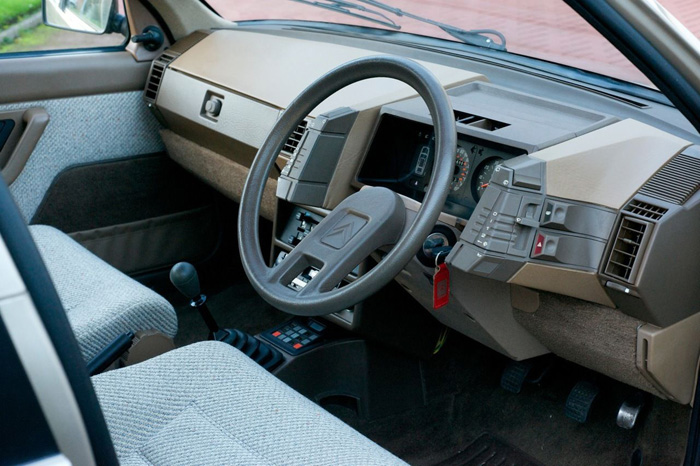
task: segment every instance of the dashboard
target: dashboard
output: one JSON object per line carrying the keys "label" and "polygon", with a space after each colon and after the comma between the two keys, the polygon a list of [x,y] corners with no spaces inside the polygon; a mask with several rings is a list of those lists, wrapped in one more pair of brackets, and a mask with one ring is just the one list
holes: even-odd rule
{"label": "dashboard", "polygon": [[[686,404],[691,398],[700,340],[699,288],[700,272],[700,192],[700,138],[675,110],[663,104],[602,89],[592,89],[496,63],[374,41],[336,37],[308,31],[235,28],[230,30],[199,31],[179,41],[154,61],[144,99],[163,124],[162,137],[171,158],[232,199],[239,200],[251,161],[284,109],[309,84],[329,70],[352,59],[384,52],[407,56],[426,66],[444,85],[454,110],[458,142],[450,192],[434,234],[449,251],[447,258],[451,280],[449,305],[433,310],[430,251],[418,254],[395,280],[434,317],[448,327],[519,361],[551,352],[656,395]],[[388,78],[358,82],[324,101],[301,122],[278,157],[278,171],[268,180],[261,213],[273,222],[272,264],[291,249],[343,199],[365,186],[385,186],[403,197],[409,222],[419,207],[432,173],[435,140],[429,110],[410,88]],[[351,309],[327,317],[349,328],[359,325]],[[364,265],[359,266],[347,281],[361,279]]]}

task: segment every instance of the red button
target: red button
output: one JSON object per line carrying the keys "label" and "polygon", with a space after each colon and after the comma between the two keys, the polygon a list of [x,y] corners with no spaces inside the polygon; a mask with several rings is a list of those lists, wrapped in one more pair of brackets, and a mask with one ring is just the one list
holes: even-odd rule
{"label": "red button", "polygon": [[543,249],[545,241],[545,239],[544,235],[540,234],[538,234],[535,245],[533,256],[537,256],[542,254]]}
{"label": "red button", "polygon": [[281,335],[281,332],[279,331],[274,331],[276,332],[272,333],[272,336],[277,337]]}
{"label": "red button", "polygon": [[297,343],[294,345],[293,346],[294,349],[298,349],[302,347],[302,344],[298,343]]}

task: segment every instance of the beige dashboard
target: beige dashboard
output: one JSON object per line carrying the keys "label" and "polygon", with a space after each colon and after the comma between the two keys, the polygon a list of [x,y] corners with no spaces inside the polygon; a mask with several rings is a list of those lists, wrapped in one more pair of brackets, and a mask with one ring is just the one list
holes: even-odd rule
{"label": "beige dashboard", "polygon": [[[489,84],[488,76],[430,61],[420,60],[449,91],[456,110],[486,98],[478,111],[488,121],[499,119],[498,113],[489,114],[489,96],[522,106],[533,105],[531,115],[500,113],[507,130],[457,124],[459,134],[499,141],[530,137],[519,124],[527,119],[561,134],[542,146],[531,144],[523,157],[543,166],[542,188],[536,193],[520,190],[523,197],[534,196],[599,210],[615,221],[615,229],[595,241],[601,252],[591,267],[548,262],[529,257],[513,261],[508,276],[493,280],[459,270],[455,271],[454,300],[445,310],[432,314],[445,324],[513,358],[523,359],[558,350],[553,336],[539,328],[551,322],[538,322],[539,308],[547,305],[549,292],[580,298],[598,316],[607,313],[623,321],[634,335],[627,341],[614,333],[599,333],[617,353],[633,355],[610,364],[611,352],[588,354],[582,342],[573,342],[584,348],[567,358],[667,398],[688,403],[687,380],[678,387],[678,378],[658,369],[652,374],[654,354],[637,361],[637,323],[653,323],[653,334],[696,313],[690,308],[671,318],[654,320],[653,310],[636,314],[620,305],[619,291],[644,302],[645,280],[653,276],[647,270],[628,282],[606,274],[605,262],[615,247],[614,234],[630,203],[689,146],[689,142],[636,120],[607,117],[596,120],[583,109],[577,109],[575,117],[589,122],[585,130],[566,128],[567,121],[542,121],[545,110],[566,105],[545,99],[536,99]],[[350,60],[378,53],[372,50],[302,38],[235,29],[200,32],[173,45],[154,66],[151,77],[159,73],[155,89],[146,99],[168,128],[162,134],[171,157],[234,200],[239,200],[249,164],[284,109],[299,93],[324,73]],[[357,178],[386,106],[415,100],[415,92],[400,82],[387,79],[373,79],[354,84],[321,103],[307,118],[307,122],[345,106],[357,113],[328,182],[328,190],[318,208],[330,209],[359,187]],[[425,280],[426,268],[415,260],[397,280],[429,311],[430,284]],[[466,218],[451,217],[444,223],[455,231],[462,251],[471,246],[465,238],[471,225]],[[278,223],[275,194],[277,176],[271,176],[262,213]],[[685,361],[696,361],[700,346],[692,345],[672,351],[685,351]],[[661,235],[665,225],[634,217]],[[571,315],[562,309],[558,310],[569,319],[586,320],[585,314]],[[281,164],[294,155],[294,147],[281,154]],[[654,262],[651,252],[638,263]],[[581,239],[578,233],[565,230],[564,235]],[[414,117],[424,123],[426,116],[416,111]],[[661,205],[675,215],[675,208]],[[581,325],[597,325],[595,320]]]}

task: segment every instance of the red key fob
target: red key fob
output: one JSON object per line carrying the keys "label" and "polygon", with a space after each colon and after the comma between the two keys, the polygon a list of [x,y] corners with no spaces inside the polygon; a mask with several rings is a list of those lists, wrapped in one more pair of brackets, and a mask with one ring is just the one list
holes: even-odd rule
{"label": "red key fob", "polygon": [[436,266],[433,278],[433,308],[436,310],[448,304],[449,300],[449,271],[445,262]]}

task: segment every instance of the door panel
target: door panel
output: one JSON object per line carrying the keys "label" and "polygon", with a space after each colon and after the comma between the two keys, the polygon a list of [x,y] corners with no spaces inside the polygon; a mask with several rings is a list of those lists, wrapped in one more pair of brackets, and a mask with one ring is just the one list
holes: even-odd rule
{"label": "door panel", "polygon": [[26,56],[0,57],[0,103],[26,102],[39,100],[143,90],[150,67],[150,62],[137,62],[128,51],[110,51],[110,52],[62,53],[28,54]]}
{"label": "door panel", "polygon": [[45,109],[40,107],[35,107],[22,111],[0,112],[0,169],[6,183],[11,184],[20,174],[41,137],[49,121],[49,116]]}
{"label": "door panel", "polygon": [[159,132],[161,126],[141,98],[150,63],[137,61],[127,52],[104,51],[85,53],[34,54],[0,59],[0,121],[11,121],[11,130],[0,153],[0,167],[21,212],[28,222],[52,225],[68,233],[99,256],[128,273],[136,274],[165,267],[180,260],[200,261],[216,251],[221,234],[216,197],[212,190],[167,159]]}
{"label": "door panel", "polygon": [[9,187],[23,215],[28,221],[32,218],[54,179],[62,170],[77,164],[121,158],[129,156],[163,151],[163,145],[158,132],[160,125],[141,99],[141,92],[106,94],[0,105],[0,112],[38,107],[46,108],[50,121],[24,169]]}
{"label": "door panel", "polygon": [[159,153],[113,161],[80,165],[69,168],[60,173],[53,182],[31,223],[51,225],[67,233],[97,255],[126,273],[138,273],[169,265],[180,260],[196,262],[206,259],[218,246],[220,232],[219,219],[216,207],[216,195],[212,189],[193,177],[163,153]]}

